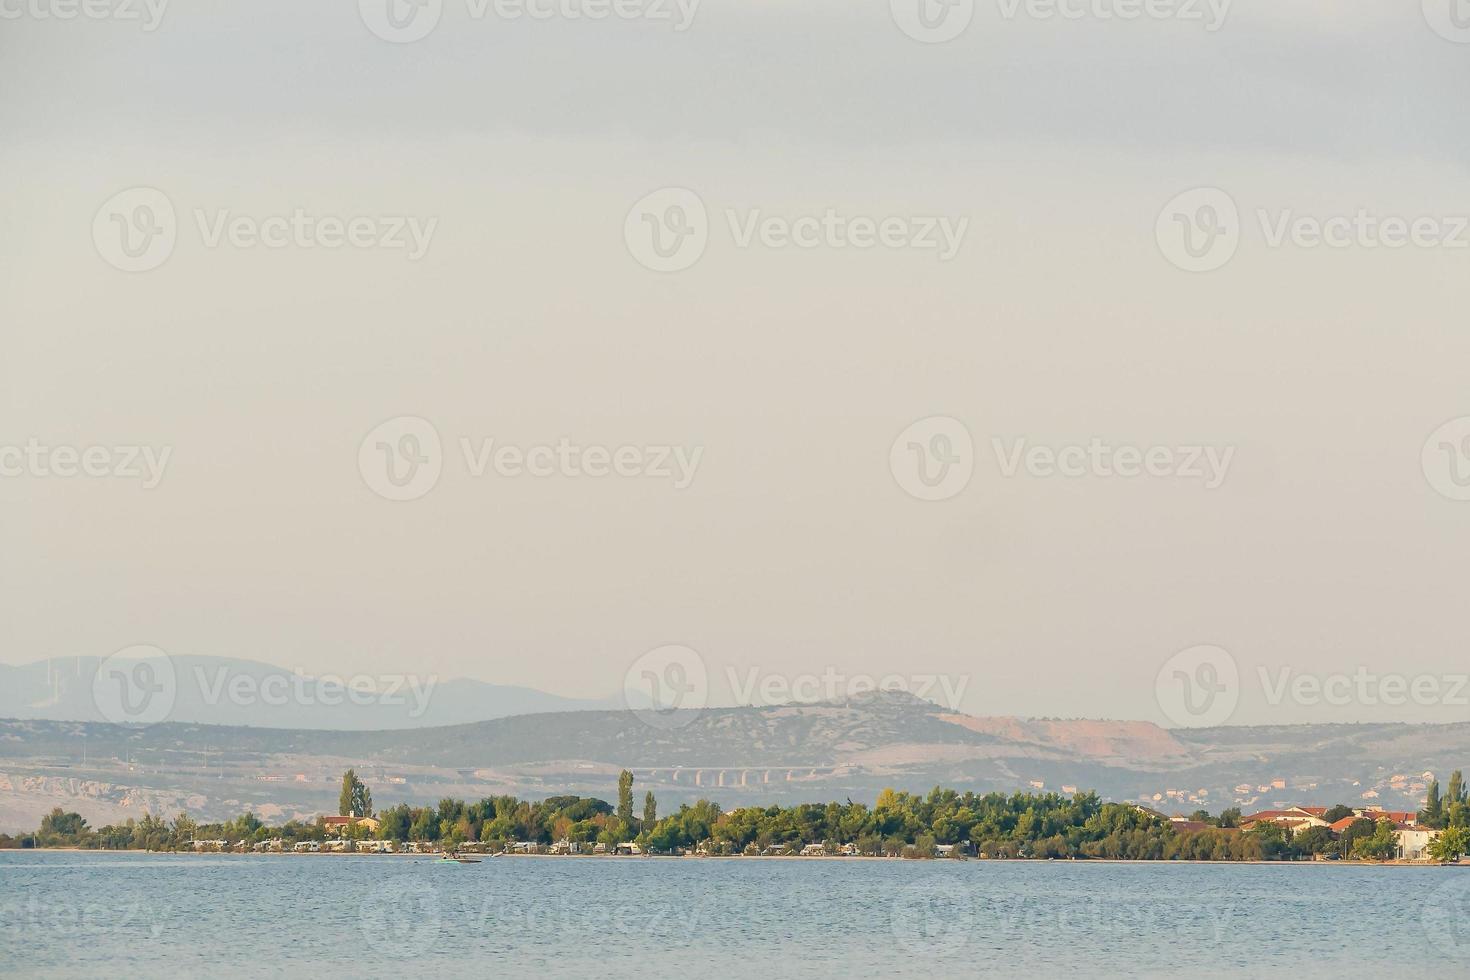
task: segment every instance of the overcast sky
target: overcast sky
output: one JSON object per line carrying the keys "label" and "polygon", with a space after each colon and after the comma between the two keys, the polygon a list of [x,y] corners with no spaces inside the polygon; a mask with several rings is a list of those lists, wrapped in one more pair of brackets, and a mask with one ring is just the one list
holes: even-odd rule
{"label": "overcast sky", "polygon": [[[357,3],[177,3],[156,23],[39,19],[30,0],[0,24],[0,341],[0,446],[141,447],[169,455],[159,478],[58,476],[28,463],[0,483],[0,661],[106,654],[137,644],[342,673],[433,672],[592,697],[615,692],[644,651],[674,643],[699,651],[714,702],[732,702],[732,676],[946,676],[970,713],[1125,718],[1178,723],[1155,683],[1172,656],[1205,643],[1227,650],[1239,674],[1232,723],[1470,719],[1470,689],[1426,705],[1270,697],[1283,676],[1373,673],[1454,682],[1469,671],[1464,614],[1470,513],[1456,477],[1425,466],[1426,439],[1470,410],[1470,230],[1470,128],[1464,124],[1470,50],[1427,3],[1240,0],[1223,21],[1099,19],[1119,0],[1089,0],[1080,19],[1046,19],[981,0],[967,31],[943,44],[908,37],[887,0],[704,0],[685,30],[655,18],[511,20],[449,0],[431,33],[410,44],[375,36]],[[463,449],[502,446],[635,447],[643,476],[475,474]],[[666,187],[691,191],[707,215],[707,246],[691,267],[660,273],[637,243],[640,199]],[[412,500],[387,500],[370,466],[379,424],[404,416],[428,420],[442,442],[437,483]],[[1212,271],[1187,271],[1167,240],[1172,199],[1211,187],[1238,206],[1235,251]],[[105,240],[111,198],[147,187],[168,199],[175,244],[157,267],[133,272]],[[1442,244],[1271,242],[1280,222],[1358,216],[1433,220]],[[368,219],[370,245],[323,248],[308,229],[276,249],[211,235],[238,217],[250,228],[300,210],[307,219]],[[813,248],[776,247],[748,222],[826,216],[898,222],[894,247],[821,237]],[[957,420],[974,448],[957,447],[970,480],[932,492],[902,465],[910,443],[933,450],[934,416]],[[1170,451],[1169,473],[1121,478],[1091,461],[1121,446]],[[1080,476],[1010,460],[1095,444]]]}

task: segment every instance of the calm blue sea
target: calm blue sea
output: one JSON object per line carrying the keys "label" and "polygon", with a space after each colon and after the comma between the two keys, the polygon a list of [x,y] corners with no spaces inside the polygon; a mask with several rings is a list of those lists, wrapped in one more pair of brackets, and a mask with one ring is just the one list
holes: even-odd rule
{"label": "calm blue sea", "polygon": [[188,856],[0,852],[0,973],[10,976],[399,977],[508,974],[536,977],[816,977],[862,975],[931,977],[943,969],[963,975],[1200,976],[1386,977],[1431,971],[1444,976],[1470,976],[1470,869],[1156,864],[647,859],[492,859],[473,866],[442,865],[426,859],[329,856]]}

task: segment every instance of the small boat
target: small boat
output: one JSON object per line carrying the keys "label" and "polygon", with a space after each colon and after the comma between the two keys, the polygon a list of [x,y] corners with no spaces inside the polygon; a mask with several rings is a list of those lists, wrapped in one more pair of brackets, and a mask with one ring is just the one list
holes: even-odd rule
{"label": "small boat", "polygon": [[481,863],[481,859],[476,857],[466,857],[458,855],[457,853],[450,852],[442,854],[438,863],[476,864]]}

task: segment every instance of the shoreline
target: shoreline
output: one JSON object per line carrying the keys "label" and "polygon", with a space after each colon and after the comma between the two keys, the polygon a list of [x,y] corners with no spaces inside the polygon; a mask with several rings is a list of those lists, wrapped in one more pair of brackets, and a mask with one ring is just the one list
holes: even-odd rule
{"label": "shoreline", "polygon": [[[648,860],[667,861],[760,861],[928,864],[932,863],[1030,865],[1099,865],[1265,867],[1470,868],[1470,861],[1447,863],[1428,861],[1390,861],[1380,862],[1355,860],[1307,861],[1213,861],[1207,860],[1074,858],[1060,859],[1010,858],[911,858],[862,855],[630,855],[584,855],[464,852],[465,856],[479,858],[483,861],[507,859],[558,860],[576,859],[626,861]],[[142,849],[109,849],[66,846],[62,847],[0,849],[0,855],[11,853],[100,854],[156,855],[170,857],[237,858],[415,859],[427,862],[440,862],[442,852],[415,853],[321,852],[270,851],[264,852],[210,851],[153,851]]]}

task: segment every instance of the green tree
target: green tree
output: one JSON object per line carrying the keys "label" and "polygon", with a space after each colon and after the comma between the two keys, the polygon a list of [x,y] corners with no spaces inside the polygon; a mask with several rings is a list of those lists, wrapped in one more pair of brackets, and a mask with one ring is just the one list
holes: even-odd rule
{"label": "green tree", "polygon": [[87,843],[85,838],[90,834],[86,822],[79,813],[63,811],[61,807],[56,807],[42,819],[40,828],[35,836],[35,843],[40,847],[79,846]]}
{"label": "green tree", "polygon": [[1238,807],[1226,808],[1221,813],[1218,822],[1218,826],[1222,828],[1238,828],[1242,814]]}
{"label": "green tree", "polygon": [[1352,815],[1354,811],[1351,808],[1338,803],[1324,813],[1323,819],[1330,824]]}
{"label": "green tree", "polygon": [[1324,827],[1314,826],[1305,829],[1295,835],[1292,841],[1293,845],[1304,854],[1316,855],[1326,853],[1333,850],[1336,845],[1336,839],[1330,830]]}
{"label": "green tree", "polygon": [[1349,857],[1353,854],[1355,843],[1358,839],[1369,837],[1374,833],[1375,827],[1374,822],[1366,818],[1358,818],[1346,827],[1339,836],[1342,857]]}
{"label": "green tree", "polygon": [[349,769],[343,774],[341,791],[339,797],[339,815],[345,816],[364,817],[371,816],[372,812],[371,794],[367,787],[356,775],[354,769]]}
{"label": "green tree", "polygon": [[399,804],[383,812],[380,816],[380,823],[378,833],[379,839],[403,842],[409,839],[409,833],[412,823],[412,814],[407,804]]}
{"label": "green tree", "polygon": [[1394,827],[1391,821],[1384,819],[1379,821],[1371,835],[1355,839],[1353,845],[1353,855],[1366,860],[1388,860],[1395,855],[1397,848],[1397,838]]}
{"label": "green tree", "polygon": [[1470,826],[1470,806],[1463,802],[1446,802],[1444,824],[1448,827],[1461,827]]}
{"label": "green tree", "polygon": [[1445,829],[1428,845],[1428,853],[1434,860],[1444,862],[1457,862],[1470,848],[1470,829],[1460,827]]}
{"label": "green tree", "polygon": [[643,809],[643,825],[646,830],[652,830],[655,826],[657,822],[657,807],[656,800],[653,793],[650,791],[645,794]]}
{"label": "green tree", "polygon": [[440,826],[434,810],[425,808],[414,812],[409,831],[409,839],[415,841],[430,841],[437,840],[440,835]]}
{"label": "green tree", "polygon": [[1452,772],[1448,786],[1448,790],[1445,799],[1447,803],[1466,803],[1466,794],[1461,771],[1457,769]]}
{"label": "green tree", "polygon": [[632,787],[634,780],[632,773],[627,770],[621,770],[618,780],[618,798],[617,815],[620,821],[626,826],[631,827],[634,820]]}
{"label": "green tree", "polygon": [[1432,780],[1429,785],[1424,809],[1421,813],[1421,822],[1431,827],[1441,827],[1444,816],[1443,800],[1441,800],[1439,784],[1437,780]]}

